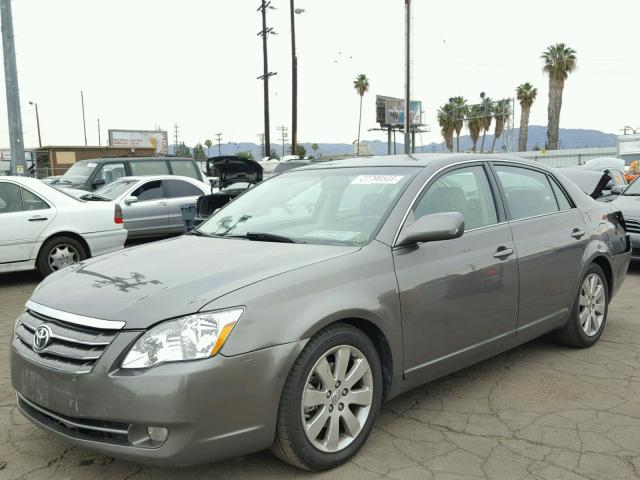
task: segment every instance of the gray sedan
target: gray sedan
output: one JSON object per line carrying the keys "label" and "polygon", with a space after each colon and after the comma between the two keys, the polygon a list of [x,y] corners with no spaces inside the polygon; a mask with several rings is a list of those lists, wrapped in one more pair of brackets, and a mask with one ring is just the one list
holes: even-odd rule
{"label": "gray sedan", "polygon": [[169,175],[156,176],[124,177],[92,193],[84,194],[81,198],[86,200],[101,201],[112,201],[120,205],[123,213],[124,225],[128,232],[128,238],[149,237],[184,233],[184,226],[182,218],[181,207],[185,205],[195,205],[199,196],[210,194],[212,189],[209,185],[189,177]]}
{"label": "gray sedan", "polygon": [[605,328],[609,303],[620,287],[630,260],[630,245],[621,214],[611,205],[595,202],[562,174],[516,159],[453,155],[417,156],[347,160],[297,169],[264,181],[215,213],[192,234],[83,262],[50,276],[36,290],[15,325],[11,351],[11,372],[20,410],[31,422],[71,443],[130,460],[163,465],[183,465],[213,461],[270,448],[284,460],[305,470],[326,470],[347,461],[363,446],[373,426],[382,401],[554,330],[565,344],[586,348],[597,342]]}

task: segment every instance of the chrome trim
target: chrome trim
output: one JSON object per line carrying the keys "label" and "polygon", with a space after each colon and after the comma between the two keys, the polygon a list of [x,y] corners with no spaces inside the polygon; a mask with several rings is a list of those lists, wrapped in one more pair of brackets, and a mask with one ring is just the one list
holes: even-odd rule
{"label": "chrome trim", "polygon": [[514,220],[510,220],[509,223],[516,223],[528,220],[559,214],[576,211],[580,214],[580,209],[576,207],[575,208],[546,213],[527,217],[522,218]]}
{"label": "chrome trim", "polygon": [[[64,342],[92,347],[107,347],[113,341],[113,337],[110,341],[96,342],[80,340],[68,337],[61,335],[59,335],[52,331],[50,338],[52,339],[59,340]],[[33,334],[37,328],[37,327],[27,322],[22,318],[20,318],[19,321],[21,325],[25,326],[26,330],[28,330]]]}
{"label": "chrome trim", "polygon": [[76,422],[63,417],[41,407],[28,400],[18,392],[16,392],[18,399],[43,415],[64,424],[68,428],[80,428],[82,429],[127,436],[128,434],[128,430],[124,430],[112,428],[89,425]]}
{"label": "chrome trim", "polygon": [[70,313],[44,306],[30,300],[28,300],[25,305],[27,309],[50,318],[73,324],[97,329],[108,330],[121,330],[127,324],[124,321],[108,320],[99,319]]}

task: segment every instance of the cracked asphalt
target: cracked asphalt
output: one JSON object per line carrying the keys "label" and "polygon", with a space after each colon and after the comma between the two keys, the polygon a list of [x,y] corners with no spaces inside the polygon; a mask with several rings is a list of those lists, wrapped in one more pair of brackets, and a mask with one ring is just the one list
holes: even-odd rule
{"label": "cracked asphalt", "polygon": [[336,470],[315,475],[295,470],[265,452],[220,463],[185,469],[164,469],[133,464],[74,447],[33,427],[16,409],[8,368],[9,340],[13,322],[38,281],[36,274],[12,274],[0,276],[0,468],[0,479],[154,479],[274,479],[308,477],[319,479],[424,479],[446,480],[479,479],[511,480],[524,479],[640,479],[640,264],[632,265],[622,290],[611,305],[607,327],[599,343],[590,349],[581,350],[564,347],[548,339],[538,340],[412,391],[385,404],[370,439],[361,452],[351,462]]}

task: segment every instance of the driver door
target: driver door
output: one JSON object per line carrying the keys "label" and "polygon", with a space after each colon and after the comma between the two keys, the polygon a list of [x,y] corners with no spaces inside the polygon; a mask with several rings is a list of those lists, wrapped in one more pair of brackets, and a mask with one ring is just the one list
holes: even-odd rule
{"label": "driver door", "polygon": [[460,238],[394,248],[393,253],[401,303],[404,344],[405,377],[427,381],[468,365],[499,351],[515,339],[518,313],[518,271],[517,256],[509,225],[504,220],[504,212],[492,180],[482,163],[450,168],[431,181],[415,204],[407,219],[405,227],[424,215],[459,211],[465,218],[465,232]]}
{"label": "driver door", "polygon": [[165,234],[169,226],[169,211],[167,199],[166,199],[161,180],[150,180],[137,187],[130,195],[137,198],[136,202],[123,206],[124,212],[124,224],[130,236],[149,236]]}

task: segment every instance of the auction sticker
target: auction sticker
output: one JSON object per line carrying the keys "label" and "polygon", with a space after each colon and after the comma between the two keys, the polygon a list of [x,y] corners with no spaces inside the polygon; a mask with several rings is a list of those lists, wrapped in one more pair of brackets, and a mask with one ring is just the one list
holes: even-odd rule
{"label": "auction sticker", "polygon": [[359,184],[361,185],[382,184],[391,184],[389,185],[397,184],[405,176],[399,175],[359,175],[350,183],[355,185]]}

